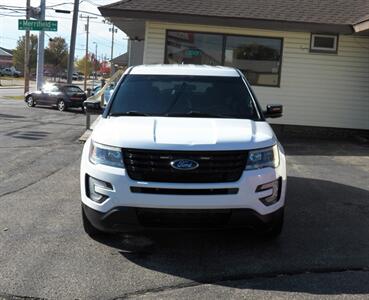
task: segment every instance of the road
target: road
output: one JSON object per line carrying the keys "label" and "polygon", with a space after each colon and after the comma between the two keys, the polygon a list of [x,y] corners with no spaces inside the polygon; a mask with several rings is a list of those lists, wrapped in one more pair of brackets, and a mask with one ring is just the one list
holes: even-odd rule
{"label": "road", "polygon": [[103,240],[93,240],[83,232],[80,215],[79,167],[82,145],[77,140],[84,130],[84,115],[78,111],[62,113],[50,108],[27,108],[23,101],[1,99],[0,104],[0,298],[10,299],[11,295],[55,299],[164,298],[204,299],[225,298],[317,298],[334,297],[367,299],[369,295],[369,162],[369,145],[367,140],[353,138],[346,140],[283,139],[288,156],[288,183],[286,221],[283,235],[277,241],[266,241],[245,231],[223,232],[198,232],[158,233],[148,235],[154,246],[146,251],[127,251],[127,241],[121,235],[111,236]]}
{"label": "road", "polygon": [[1,87],[0,90],[0,97],[5,98],[8,96],[19,96],[23,95],[23,87],[8,87],[10,88],[5,87]]}

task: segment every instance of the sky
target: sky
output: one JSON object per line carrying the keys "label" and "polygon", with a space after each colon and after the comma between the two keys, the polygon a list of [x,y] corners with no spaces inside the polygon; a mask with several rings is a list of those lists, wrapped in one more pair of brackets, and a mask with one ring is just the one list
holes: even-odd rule
{"label": "sky", "polygon": [[[0,0],[0,47],[11,49],[16,48],[18,38],[25,34],[25,31],[18,30],[18,19],[25,19],[26,0]],[[69,46],[70,41],[72,18],[73,14],[65,14],[55,13],[53,9],[56,8],[66,10],[73,10],[73,0],[46,0],[46,7],[50,7],[46,11],[46,20],[58,20],[58,32],[46,32],[45,39],[45,47],[48,39],[58,36],[65,38]],[[112,36],[109,30],[110,25],[103,23],[104,17],[99,17],[96,19],[90,19],[89,51],[95,54],[96,47],[94,43],[97,43],[97,47],[98,57],[110,59],[111,53],[111,46]],[[78,23],[75,56],[79,58],[83,57],[85,53],[86,37],[85,29],[86,19],[79,18]],[[119,1],[117,0],[80,0],[80,14],[87,15],[83,11],[101,15],[97,7],[103,5]],[[127,48],[127,38],[125,34],[119,30],[115,35],[114,50],[114,57],[126,52]],[[36,7],[40,6],[40,0],[31,0],[31,6]],[[12,11],[4,8],[4,6],[18,7]],[[32,31],[31,34],[39,34],[35,31]],[[62,4],[55,7],[52,6]]]}

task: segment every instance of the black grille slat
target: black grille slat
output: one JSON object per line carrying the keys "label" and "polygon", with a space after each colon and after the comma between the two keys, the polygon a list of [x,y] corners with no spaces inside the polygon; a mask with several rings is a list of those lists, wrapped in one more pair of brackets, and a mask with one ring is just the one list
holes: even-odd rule
{"label": "black grille slat", "polygon": [[[248,151],[180,151],[158,150],[123,149],[123,154],[125,166],[128,174],[131,179],[139,181],[158,182],[195,183],[233,182],[239,180],[246,165]],[[188,159],[193,160],[199,163],[199,168],[190,171],[182,170],[177,170],[171,167],[170,162],[179,159]]]}

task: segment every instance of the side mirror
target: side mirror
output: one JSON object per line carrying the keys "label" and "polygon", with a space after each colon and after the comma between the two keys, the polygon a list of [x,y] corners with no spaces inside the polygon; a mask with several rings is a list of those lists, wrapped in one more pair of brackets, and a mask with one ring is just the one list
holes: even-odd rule
{"label": "side mirror", "polygon": [[281,105],[270,105],[270,104],[266,106],[266,111],[263,111],[264,117],[267,118],[279,118],[283,116],[283,106]]}
{"label": "side mirror", "polygon": [[103,108],[100,105],[100,101],[92,100],[88,100],[84,101],[83,105],[85,109],[86,113],[91,114],[101,114],[103,112]]}

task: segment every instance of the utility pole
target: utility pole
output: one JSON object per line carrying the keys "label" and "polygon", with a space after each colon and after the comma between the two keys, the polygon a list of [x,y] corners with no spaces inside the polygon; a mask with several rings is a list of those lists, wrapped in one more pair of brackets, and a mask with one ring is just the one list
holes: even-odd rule
{"label": "utility pole", "polygon": [[[88,89],[87,88],[87,77],[88,69],[87,65],[88,61],[88,51],[89,33],[89,24],[90,16],[87,16],[87,25],[85,26],[86,36],[86,43],[85,58],[84,79],[84,90]],[[82,16],[81,14],[81,18],[85,18]]]}
{"label": "utility pole", "polygon": [[84,90],[88,89],[87,88],[87,82],[88,64],[88,57],[89,31],[89,25],[90,19],[97,19],[97,17],[90,17],[89,15],[85,16],[82,15],[80,16],[82,19],[85,18],[87,19],[87,24],[85,25],[86,37],[86,44],[85,57],[84,80]]}
{"label": "utility pole", "polygon": [[114,35],[117,31],[117,30],[113,24],[112,28],[108,28],[110,29],[108,30],[112,32],[112,36],[111,51],[111,75],[113,75],[114,71],[114,66],[113,61],[112,61],[114,57],[113,58],[114,52]]}
{"label": "utility pole", "polygon": [[[37,90],[40,90],[43,84],[44,63],[44,41],[45,33],[43,30],[39,32],[38,45],[37,60],[37,64],[36,81]],[[45,0],[40,0],[40,20],[45,20]]]}
{"label": "utility pole", "polygon": [[92,89],[94,88],[95,84],[95,79],[97,79],[97,60],[98,60],[97,56],[97,52],[98,44],[95,42],[92,43],[95,44],[95,53],[94,68],[94,73],[93,78]]}
{"label": "utility pole", "polygon": [[[28,29],[25,34],[25,47],[24,66],[24,93],[27,93],[29,90],[29,77],[30,73],[29,62],[29,58],[30,38],[30,32]],[[26,20],[29,20],[30,18],[30,8],[31,10],[30,4],[30,0],[27,0],[26,5]]]}
{"label": "utility pole", "polygon": [[111,51],[111,60],[113,59],[114,47],[114,35],[115,29],[116,31],[114,24],[111,29],[110,27],[109,30],[110,31],[112,32],[112,36]]}
{"label": "utility pole", "polygon": [[76,37],[78,20],[79,2],[79,0],[74,0],[74,4],[73,17],[71,33],[70,46],[70,48],[68,60],[68,73],[67,80],[68,84],[71,84],[72,82],[74,67],[75,46],[76,42]]}

